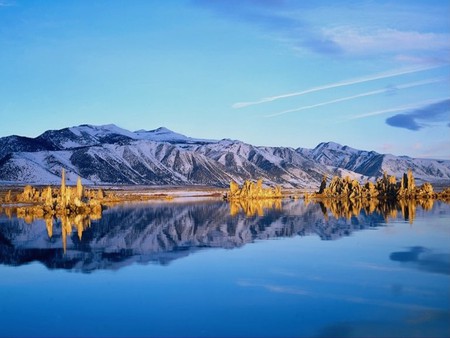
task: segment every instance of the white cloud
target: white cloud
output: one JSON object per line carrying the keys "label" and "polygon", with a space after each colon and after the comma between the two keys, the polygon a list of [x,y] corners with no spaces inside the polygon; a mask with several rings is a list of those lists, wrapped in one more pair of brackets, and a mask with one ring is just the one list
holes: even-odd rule
{"label": "white cloud", "polygon": [[423,51],[450,50],[450,35],[439,33],[424,33],[413,31],[402,31],[394,29],[386,28],[368,32],[365,32],[353,27],[348,27],[343,26],[339,27],[329,28],[323,30],[323,35],[339,46],[345,53],[363,55],[361,54],[384,53],[404,53],[408,51]]}

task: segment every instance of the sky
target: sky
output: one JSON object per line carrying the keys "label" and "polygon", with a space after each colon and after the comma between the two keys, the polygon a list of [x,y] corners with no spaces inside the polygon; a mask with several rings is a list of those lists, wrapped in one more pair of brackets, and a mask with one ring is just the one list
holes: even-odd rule
{"label": "sky", "polygon": [[416,157],[450,159],[450,1],[422,0],[368,1],[226,0],[59,0],[0,0],[0,136],[17,135],[35,137],[46,131],[84,124],[103,125],[112,123],[129,130],[151,130],[162,126],[191,137],[213,139],[231,138],[257,145],[313,148],[321,142],[331,141],[359,149]]}

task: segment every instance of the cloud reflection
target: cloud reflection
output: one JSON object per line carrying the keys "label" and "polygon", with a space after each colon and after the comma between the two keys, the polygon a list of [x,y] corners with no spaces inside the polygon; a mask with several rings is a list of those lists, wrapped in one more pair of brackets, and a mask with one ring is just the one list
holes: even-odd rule
{"label": "cloud reflection", "polygon": [[450,275],[450,254],[444,253],[432,253],[432,250],[420,246],[410,247],[407,251],[392,252],[389,257],[392,261],[396,261],[406,265],[423,271],[448,275]]}
{"label": "cloud reflection", "polygon": [[401,320],[383,321],[368,320],[339,322],[326,326],[320,331],[316,337],[393,337],[447,337],[449,330],[450,312],[446,311],[429,309],[430,310],[421,310],[413,313],[410,318],[406,317]]}
{"label": "cloud reflection", "polygon": [[442,311],[442,309],[417,304],[396,302],[377,298],[371,298],[362,296],[348,295],[337,293],[332,293],[318,292],[289,285],[283,285],[275,283],[256,281],[244,279],[237,281],[237,285],[244,287],[262,288],[270,292],[290,295],[312,297],[310,298],[323,299],[333,301],[337,301],[360,304],[378,306],[382,307],[415,311]]}

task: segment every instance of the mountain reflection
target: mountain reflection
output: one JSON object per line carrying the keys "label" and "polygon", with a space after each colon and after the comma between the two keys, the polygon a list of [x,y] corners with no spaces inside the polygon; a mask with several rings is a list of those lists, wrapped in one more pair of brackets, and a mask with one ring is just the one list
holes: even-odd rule
{"label": "mountain reflection", "polygon": [[[25,211],[13,212],[8,209],[3,210],[6,215],[0,216],[0,263],[15,266],[37,261],[50,268],[67,269],[75,271],[90,272],[99,269],[117,269],[135,263],[145,264],[151,262],[166,264],[178,258],[184,257],[203,248],[237,248],[253,241],[292,236],[317,235],[324,240],[331,240],[350,235],[355,231],[385,225],[388,220],[401,217],[412,223],[418,206],[410,203],[399,203],[394,205],[364,204],[324,201],[317,203],[309,203],[293,200],[279,200],[229,203],[222,201],[212,200],[191,202],[158,202],[143,204],[123,205],[104,210],[102,215],[79,215],[75,217],[64,217],[56,219],[36,219]],[[419,205],[424,210],[430,210],[433,204]]]}

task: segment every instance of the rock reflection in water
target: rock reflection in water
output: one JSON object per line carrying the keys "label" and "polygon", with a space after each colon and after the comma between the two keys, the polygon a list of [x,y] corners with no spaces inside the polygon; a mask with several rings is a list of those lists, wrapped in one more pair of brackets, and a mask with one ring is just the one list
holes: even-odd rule
{"label": "rock reflection in water", "polygon": [[[59,221],[61,224],[61,233],[63,249],[64,253],[66,253],[67,245],[67,237],[71,235],[74,229],[76,229],[79,240],[82,240],[83,233],[87,228],[91,226],[91,221],[101,219],[101,209],[98,209],[85,214],[81,213],[77,214],[73,214],[54,216],[47,214],[43,215],[35,212],[37,208],[34,206],[23,206],[19,207],[8,207],[3,210],[10,220],[14,216],[25,221],[26,224],[32,224],[37,220],[44,220],[49,240],[53,237],[53,230],[55,221]],[[0,215],[2,210],[0,208]]]}
{"label": "rock reflection in water", "polygon": [[[8,217],[0,216],[0,263],[10,265],[22,265],[36,260],[50,268],[60,268],[84,272],[89,272],[99,269],[118,269],[130,264],[155,262],[161,264],[166,264],[204,248],[236,248],[257,240],[295,236],[316,235],[325,240],[332,240],[351,235],[355,231],[385,225],[388,218],[398,218],[402,214],[405,219],[413,221],[417,205],[406,204],[384,205],[368,205],[341,203],[331,204],[326,201],[319,203],[306,203],[294,200],[240,202],[235,204],[217,200],[210,201],[133,204],[117,206],[103,211],[101,217],[79,215],[74,217],[64,217],[57,219],[35,219],[20,215],[30,215],[20,211],[16,214],[6,211]],[[436,202],[438,211],[442,202]],[[427,209],[432,206],[428,204],[421,207]]]}
{"label": "rock reflection in water", "polygon": [[321,199],[317,201],[321,208],[325,218],[328,219],[330,213],[336,218],[342,217],[349,220],[353,217],[360,215],[363,212],[368,215],[376,213],[383,216],[386,222],[390,219],[397,219],[400,212],[404,220],[408,221],[412,225],[414,221],[417,207],[421,207],[424,211],[433,209],[434,199],[412,200],[413,199],[405,200],[404,199],[393,201],[368,200],[356,199]]}
{"label": "rock reflection in water", "polygon": [[282,210],[282,203],[281,199],[264,199],[254,200],[244,199],[242,200],[232,200],[228,203],[230,203],[230,215],[235,216],[242,212],[248,217],[255,216],[264,216],[265,212],[272,209],[277,210]]}

